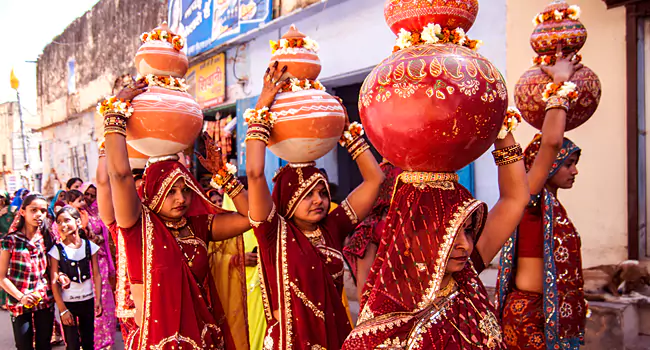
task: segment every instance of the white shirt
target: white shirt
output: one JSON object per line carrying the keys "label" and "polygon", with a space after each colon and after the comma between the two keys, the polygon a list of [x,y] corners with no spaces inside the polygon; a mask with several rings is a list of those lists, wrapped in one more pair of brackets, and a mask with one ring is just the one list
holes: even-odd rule
{"label": "white shirt", "polygon": [[[93,298],[94,294],[92,278],[89,278],[82,283],[71,281],[69,289],[62,289],[62,297],[64,302],[75,302],[88,300]],[[79,261],[85,258],[86,247],[85,245],[87,240],[83,239],[80,247],[75,249],[62,244],[69,260],[74,261]],[[48,254],[56,260],[60,260],[59,250],[58,250],[57,246],[53,246]],[[90,247],[91,255],[95,255],[99,248],[99,246],[94,243],[89,241],[90,243]],[[92,266],[91,268],[91,274],[92,272]]]}

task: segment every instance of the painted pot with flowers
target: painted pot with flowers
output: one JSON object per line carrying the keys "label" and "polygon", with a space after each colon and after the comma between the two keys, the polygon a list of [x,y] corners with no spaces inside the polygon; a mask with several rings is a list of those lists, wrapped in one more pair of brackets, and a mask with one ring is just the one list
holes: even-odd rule
{"label": "painted pot with flowers", "polygon": [[270,42],[273,53],[271,64],[279,60],[279,66],[287,65],[287,75],[292,78],[285,88],[277,94],[276,99],[270,110],[277,119],[272,131],[268,146],[273,153],[284,160],[296,163],[313,161],[325,155],[335,147],[342,134],[345,124],[345,113],[339,101],[325,91],[325,87],[316,80],[321,69],[320,62],[317,55],[318,44],[297,31],[294,25],[288,31],[279,42]]}
{"label": "painted pot with flowers", "polygon": [[181,36],[171,32],[166,22],[150,32],[142,33],[141,38],[142,44],[136,53],[135,60],[136,68],[139,74],[143,76],[151,74],[159,76],[172,76],[178,78],[182,78],[186,73],[188,69],[188,60],[186,54],[181,50],[184,46],[184,40]]}
{"label": "painted pot with flowers", "polygon": [[[523,119],[536,128],[541,130],[545,116],[546,100],[543,95],[548,89],[552,88],[551,79],[540,67],[547,65],[554,65],[557,59],[557,45],[561,46],[563,56],[578,60],[582,59],[578,52],[585,44],[587,37],[587,31],[579,19],[580,15],[580,8],[575,5],[570,6],[563,0],[554,0],[540,13],[534,17],[533,22],[535,27],[530,39],[531,46],[537,55],[533,60],[533,66],[526,71],[520,78],[515,87],[515,103],[522,113]],[[566,130],[572,130],[583,124],[596,112],[601,96],[601,85],[598,77],[589,67],[584,67],[574,73],[569,86],[574,87],[576,94],[576,98],[572,100],[567,115]]]}
{"label": "painted pot with flowers", "polygon": [[397,1],[387,0],[385,7],[386,21],[398,35],[393,54],[377,65],[365,80],[360,92],[359,107],[361,117],[366,133],[373,145],[391,163],[405,170],[435,172],[453,172],[462,168],[480,156],[493,144],[502,125],[507,106],[507,93],[505,81],[496,67],[484,57],[476,52],[481,43],[477,40],[470,40],[464,32],[472,25],[478,11],[478,2],[474,0],[442,1]]}
{"label": "painted pot with flowers", "polygon": [[147,91],[135,97],[132,102],[134,111],[127,124],[127,143],[137,151],[149,157],[175,154],[187,148],[194,143],[200,132],[203,124],[203,115],[199,105],[187,91],[187,87],[182,78],[166,77],[148,75],[143,78],[148,85]]}

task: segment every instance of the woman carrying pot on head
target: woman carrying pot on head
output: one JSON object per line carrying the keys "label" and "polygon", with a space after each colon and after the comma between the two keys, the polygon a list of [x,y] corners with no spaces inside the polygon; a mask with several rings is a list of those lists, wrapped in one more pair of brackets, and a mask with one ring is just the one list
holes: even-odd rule
{"label": "woman carrying pot on head", "polygon": [[[577,349],[583,343],[587,311],[587,305],[584,299],[580,236],[557,197],[559,189],[572,189],[577,173],[577,165],[581,152],[580,148],[564,136],[567,113],[571,105],[569,98],[555,95],[548,99],[547,110],[541,133],[536,135],[525,151],[525,162],[530,190],[530,202],[515,233],[502,249],[497,300],[506,343],[509,349]],[[544,66],[543,70],[552,78],[554,83],[564,85],[581,66],[576,62],[561,57],[554,66]]]}
{"label": "woman carrying pot on head", "polygon": [[312,164],[290,164],[281,169],[274,178],[275,186],[271,194],[264,174],[266,145],[269,139],[274,120],[268,111],[278,92],[286,83],[280,81],[280,77],[285,73],[286,67],[280,69],[277,62],[266,72],[263,89],[255,111],[247,111],[249,128],[246,139],[247,174],[249,187],[250,217],[259,245],[258,255],[260,259],[262,275],[261,284],[268,327],[265,342],[266,348],[289,349],[307,346],[313,349],[339,349],[352,327],[341,299],[343,284],[344,260],[341,252],[344,239],[352,232],[356,224],[368,215],[376,198],[384,176],[358,129],[353,127],[347,145],[358,165],[364,180],[335,210],[328,214],[331,199],[326,177]]}
{"label": "woman carrying pot on head", "polygon": [[[176,156],[159,157],[150,160],[144,174],[142,187],[137,191],[128,160],[126,137],[126,121],[130,115],[129,110],[109,103],[105,113],[105,144],[112,199],[114,206],[115,220],[123,237],[131,291],[136,308],[135,320],[140,329],[127,342],[127,348],[173,347],[190,346],[205,348],[247,349],[245,283],[241,234],[249,229],[247,195],[231,172],[231,165],[222,164],[219,149],[208,139],[208,156],[201,161],[206,168],[216,174],[215,182],[227,188],[239,212],[228,212],[217,207],[206,198],[197,181]],[[127,102],[145,90],[144,83],[139,82],[132,88],[125,88],[115,97]],[[212,242],[209,254],[207,246]]]}

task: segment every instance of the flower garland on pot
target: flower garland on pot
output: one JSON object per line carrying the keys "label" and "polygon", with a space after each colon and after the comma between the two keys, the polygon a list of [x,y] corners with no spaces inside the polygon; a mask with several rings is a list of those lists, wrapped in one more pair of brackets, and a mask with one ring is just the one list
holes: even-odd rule
{"label": "flower garland on pot", "polygon": [[153,41],[160,41],[167,42],[171,44],[175,50],[179,51],[183,49],[185,42],[183,38],[179,35],[174,34],[168,32],[164,30],[153,30],[153,31],[142,33],[140,38],[143,43]]}
{"label": "flower garland on pot", "polygon": [[281,39],[277,42],[272,40],[270,41],[270,45],[272,52],[272,54],[276,54],[276,52],[290,54],[295,54],[297,49],[305,49],[317,53],[319,49],[319,44],[314,40],[308,37],[303,38],[297,38]]}
{"label": "flower garland on pot", "polygon": [[319,81],[315,80],[306,79],[302,80],[295,78],[291,78],[288,84],[283,87],[280,91],[281,93],[288,92],[296,92],[313,89],[324,91],[326,91],[326,89]]}
{"label": "flower garland on pot", "polygon": [[450,43],[463,46],[475,51],[484,43],[480,40],[473,40],[469,39],[462,28],[457,28],[452,30],[442,27],[438,24],[430,23],[420,32],[410,32],[402,28],[399,33],[393,52],[396,52],[405,48],[425,44],[441,44]]}

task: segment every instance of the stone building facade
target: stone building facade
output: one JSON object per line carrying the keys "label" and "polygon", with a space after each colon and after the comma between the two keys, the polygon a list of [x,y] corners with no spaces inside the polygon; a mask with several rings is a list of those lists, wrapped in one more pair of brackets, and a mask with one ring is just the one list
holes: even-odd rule
{"label": "stone building facade", "polygon": [[101,138],[102,122],[95,112],[95,106],[104,97],[111,94],[114,82],[123,74],[135,74],[134,57],[140,43],[138,38],[142,32],[153,29],[166,19],[167,0],[102,0],[91,9],[72,23],[44,49],[38,60],[37,69],[37,104],[42,126],[40,130],[43,136],[42,149],[44,177],[48,177],[52,169],[56,169],[61,179],[77,176],[88,182],[94,179],[97,160],[97,141]]}

